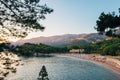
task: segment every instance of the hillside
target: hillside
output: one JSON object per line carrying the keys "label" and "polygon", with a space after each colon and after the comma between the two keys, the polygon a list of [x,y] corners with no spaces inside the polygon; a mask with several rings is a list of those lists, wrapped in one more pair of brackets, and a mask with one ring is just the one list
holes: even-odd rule
{"label": "hillside", "polygon": [[96,33],[92,33],[90,34],[70,34],[60,35],[56,36],[44,37],[43,36],[35,38],[23,40],[20,40],[16,42],[11,43],[15,45],[20,45],[25,43],[29,43],[27,42],[32,43],[41,43],[53,46],[56,46],[63,47],[69,44],[78,43],[80,44],[78,45],[85,43],[83,44],[93,43],[91,42],[101,41],[105,39],[106,37],[107,36],[99,35]]}
{"label": "hillside", "polygon": [[68,44],[71,45],[77,46],[81,45],[85,45],[90,43],[94,43],[102,41],[106,39],[106,36],[97,34],[98,33],[90,33],[92,34],[87,34],[82,37],[79,37],[75,39],[71,42]]}

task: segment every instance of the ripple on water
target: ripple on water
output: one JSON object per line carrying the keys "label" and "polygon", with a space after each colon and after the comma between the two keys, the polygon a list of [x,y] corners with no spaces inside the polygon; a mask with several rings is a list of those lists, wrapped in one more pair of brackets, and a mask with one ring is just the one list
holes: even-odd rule
{"label": "ripple on water", "polygon": [[18,70],[16,74],[12,74],[8,76],[9,80],[37,80],[38,75],[40,70],[43,65],[45,65],[47,69],[47,71],[49,75],[49,79],[52,80],[120,80],[120,79],[119,75],[111,70],[104,67],[91,62],[86,61],[73,58],[69,57],[51,57],[39,58],[33,57],[35,58],[24,58],[23,60],[25,64],[25,65],[21,66],[23,67],[18,68]]}

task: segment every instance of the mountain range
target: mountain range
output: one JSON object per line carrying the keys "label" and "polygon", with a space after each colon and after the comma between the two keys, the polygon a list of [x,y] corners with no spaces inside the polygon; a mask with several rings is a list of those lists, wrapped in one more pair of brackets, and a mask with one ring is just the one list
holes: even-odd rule
{"label": "mountain range", "polygon": [[106,39],[106,36],[104,35],[100,35],[96,33],[92,33],[88,34],[69,34],[59,35],[47,37],[42,37],[44,36],[29,39],[21,40],[15,41],[17,42],[12,42],[12,44],[17,45],[21,45],[25,43],[37,43],[35,44],[40,43],[41,43],[53,46],[62,47],[64,47],[68,45],[84,45],[90,43],[92,43],[104,40]]}

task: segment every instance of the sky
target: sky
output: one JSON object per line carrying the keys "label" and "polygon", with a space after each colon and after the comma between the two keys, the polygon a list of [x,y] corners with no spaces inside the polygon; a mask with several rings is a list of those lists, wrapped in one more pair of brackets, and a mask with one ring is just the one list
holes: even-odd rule
{"label": "sky", "polygon": [[115,11],[117,15],[118,13],[118,8],[120,8],[120,0],[41,0],[41,4],[48,4],[46,5],[50,7],[55,10],[54,11],[53,13],[47,15],[45,20],[41,21],[41,24],[46,28],[43,32],[39,32],[30,34],[27,38],[42,36],[50,36],[66,34],[75,34],[90,33],[94,33],[98,32],[94,29],[94,26],[96,26],[96,21],[102,12],[104,12],[106,13]]}

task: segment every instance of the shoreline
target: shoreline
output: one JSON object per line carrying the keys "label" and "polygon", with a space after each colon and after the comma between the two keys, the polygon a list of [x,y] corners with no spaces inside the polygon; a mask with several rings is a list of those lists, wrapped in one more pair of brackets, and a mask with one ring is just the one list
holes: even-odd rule
{"label": "shoreline", "polygon": [[94,63],[99,64],[105,67],[114,71],[119,74],[120,74],[120,61],[116,59],[110,58],[106,56],[95,55],[94,53],[94,55],[84,54],[75,54],[69,53],[67,54],[53,54],[51,55],[58,56],[68,56],[78,58],[78,59],[90,61]]}
{"label": "shoreline", "polygon": [[[43,56],[45,57],[46,56],[47,57],[49,55],[50,57],[55,56],[63,56],[76,58],[81,60],[85,60],[96,64],[104,67],[113,71],[113,72],[118,74],[119,76],[120,74],[120,61],[116,59],[106,56],[103,56],[95,54],[82,54],[70,53],[66,53],[66,54],[47,54]],[[3,78],[6,80],[6,77]],[[21,58],[17,59],[18,60]],[[16,67],[18,67],[17,65]],[[2,80],[1,78],[0,80]]]}

